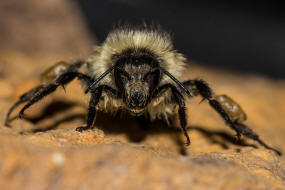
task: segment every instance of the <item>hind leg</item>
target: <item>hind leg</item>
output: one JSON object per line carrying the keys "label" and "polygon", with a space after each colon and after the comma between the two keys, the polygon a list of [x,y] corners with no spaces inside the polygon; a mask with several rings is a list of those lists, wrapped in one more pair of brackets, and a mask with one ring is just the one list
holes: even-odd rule
{"label": "hind leg", "polygon": [[214,95],[213,91],[212,90],[205,81],[199,79],[195,79],[193,80],[189,80],[182,83],[189,88],[193,95],[201,95],[203,99],[204,100],[208,100],[209,103],[212,108],[223,118],[227,125],[237,133],[237,137],[240,138],[241,135],[243,135],[255,141],[256,141],[267,149],[273,150],[275,152],[279,155],[281,155],[281,152],[269,146],[261,140],[257,134],[244,124],[242,122],[246,119],[246,115],[240,106],[230,98],[228,96],[224,95]]}

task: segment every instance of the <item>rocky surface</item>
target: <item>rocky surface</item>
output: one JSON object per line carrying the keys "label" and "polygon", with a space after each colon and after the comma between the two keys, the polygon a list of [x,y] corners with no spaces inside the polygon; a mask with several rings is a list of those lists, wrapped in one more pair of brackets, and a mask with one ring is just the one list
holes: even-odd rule
{"label": "rocky surface", "polygon": [[[40,72],[51,63],[49,58],[39,57],[43,61],[34,68],[39,58],[16,54],[12,56],[0,56],[1,63],[10,63],[1,65],[2,69],[0,81],[0,119],[1,123],[0,130],[0,189],[284,189],[285,181],[285,173],[284,156],[280,157],[273,152],[265,149],[253,141],[243,138],[242,143],[237,143],[234,137],[235,133],[229,129],[218,115],[204,102],[199,104],[200,98],[195,98],[188,101],[188,108],[189,132],[192,142],[191,146],[187,147],[183,144],[185,140],[179,128],[170,128],[159,122],[154,122],[149,130],[141,129],[135,120],[131,118],[113,118],[107,115],[99,114],[96,123],[96,129],[82,133],[76,132],[75,127],[85,124],[85,117],[87,109],[88,96],[84,95],[78,81],[76,81],[67,86],[65,93],[61,88],[54,94],[46,98],[26,112],[27,119],[21,120],[13,120],[11,129],[3,126],[6,111],[21,94],[39,83],[38,78]],[[201,77],[208,81],[217,94],[226,94],[232,97],[242,105],[248,116],[247,124],[258,133],[266,143],[285,151],[285,132],[284,123],[285,103],[283,99],[285,95],[285,81],[276,81],[252,75],[244,75],[204,68],[193,65],[186,70],[185,78]],[[17,67],[23,72],[14,72]],[[22,65],[18,64],[17,60],[22,60]]]}
{"label": "rocky surface", "polygon": [[[94,129],[83,133],[76,132],[75,128],[84,124],[87,110],[88,96],[84,95],[77,80],[66,87],[66,93],[61,89],[30,108],[26,113],[26,119],[13,121],[10,129],[3,125],[6,113],[9,108],[21,94],[38,84],[40,73],[57,61],[80,57],[90,50],[92,41],[75,6],[68,1],[47,0],[43,3],[33,0],[18,2],[14,1],[0,1],[0,32],[1,40],[0,47],[0,189],[26,189],[30,190],[51,189],[185,189],[285,189],[285,173],[284,156],[280,157],[273,152],[265,149],[253,141],[244,137],[240,143],[235,142],[235,133],[226,126],[221,118],[204,102],[199,104],[201,98],[193,98],[187,102],[189,127],[189,133],[192,143],[188,148],[184,146],[185,139],[179,128],[169,128],[159,121],[152,123],[150,130],[141,129],[133,118],[113,118],[108,115],[99,114]],[[285,81],[272,80],[259,76],[241,74],[201,67],[191,64],[185,73],[184,78],[204,78],[213,88],[217,94],[227,94],[241,104],[248,116],[246,124],[256,131],[265,142],[285,152],[285,100]],[[18,108],[12,115],[17,114]]]}
{"label": "rocky surface", "polygon": [[49,56],[54,55],[60,55],[64,54],[74,58],[74,54],[86,55],[91,50],[90,46],[92,46],[94,41],[91,36],[88,30],[75,1],[71,0],[65,0],[61,1],[55,0],[48,0],[44,1],[30,0],[22,1],[14,0],[0,1],[0,51],[20,51],[26,54],[44,54]]}

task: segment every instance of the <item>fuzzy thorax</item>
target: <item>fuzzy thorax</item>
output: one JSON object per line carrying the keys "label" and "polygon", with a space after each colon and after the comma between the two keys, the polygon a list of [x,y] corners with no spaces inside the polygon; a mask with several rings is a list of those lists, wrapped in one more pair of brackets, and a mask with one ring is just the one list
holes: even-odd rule
{"label": "fuzzy thorax", "polygon": [[[95,53],[87,60],[91,65],[91,75],[96,78],[106,71],[109,68],[115,64],[112,61],[112,57],[119,54],[128,49],[131,49],[135,51],[141,49],[146,49],[157,57],[160,62],[160,66],[164,68],[169,72],[175,77],[179,79],[184,68],[185,64],[185,60],[184,56],[173,49],[173,45],[169,34],[165,32],[158,29],[150,28],[134,28],[122,27],[110,32],[106,39],[104,43],[100,46],[95,47]],[[107,84],[114,87],[114,78],[112,74],[110,74],[103,79],[99,84]],[[171,82],[167,76],[163,76],[161,83]]]}

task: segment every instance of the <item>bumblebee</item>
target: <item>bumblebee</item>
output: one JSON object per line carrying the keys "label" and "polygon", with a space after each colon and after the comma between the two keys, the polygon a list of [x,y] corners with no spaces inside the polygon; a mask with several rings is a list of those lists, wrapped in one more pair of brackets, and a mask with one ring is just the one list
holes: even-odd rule
{"label": "bumblebee", "polygon": [[[115,113],[122,110],[135,117],[142,117],[151,121],[157,119],[163,120],[169,124],[172,118],[177,114],[180,122],[180,126],[186,138],[186,145],[190,145],[190,140],[186,128],[187,124],[185,99],[200,95],[223,119],[228,126],[235,131],[238,138],[243,135],[257,142],[266,148],[272,150],[281,155],[279,151],[270,147],[261,140],[258,135],[243,123],[246,119],[246,115],[239,105],[226,95],[216,95],[205,81],[201,79],[192,79],[181,82],[180,79],[186,65],[186,58],[174,48],[170,35],[158,27],[153,27],[144,25],[135,27],[129,26],[121,26],[114,29],[109,33],[105,41],[99,46],[95,47],[95,51],[88,59],[81,61],[77,61],[71,64],[60,62],[45,71],[42,75],[42,84],[34,88],[22,95],[19,99],[9,110],[6,118],[5,125],[8,126],[11,120],[10,116],[13,110],[21,104],[27,102],[18,114],[19,118],[22,118],[26,109],[46,96],[54,92],[59,86],[63,87],[76,78],[82,82],[85,88],[85,93],[91,93],[86,126],[77,127],[76,130],[80,132],[93,128],[96,112],[101,111]],[[86,72],[80,72],[81,67],[86,67]]]}

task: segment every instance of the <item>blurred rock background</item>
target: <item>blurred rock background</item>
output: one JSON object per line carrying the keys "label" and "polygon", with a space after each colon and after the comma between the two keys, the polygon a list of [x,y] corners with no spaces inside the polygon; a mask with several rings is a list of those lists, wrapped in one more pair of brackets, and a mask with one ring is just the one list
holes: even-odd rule
{"label": "blurred rock background", "polygon": [[[196,6],[190,6],[191,11],[178,12],[168,8],[186,7],[186,1],[174,4],[169,1],[158,1],[149,7],[149,2],[121,0],[99,2],[94,6],[95,1],[49,0],[39,2],[35,0],[20,1],[13,0],[9,1],[0,1],[0,153],[0,189],[137,189],[284,189],[285,181],[285,173],[284,156],[280,157],[258,145],[257,143],[245,138],[239,143],[235,142],[234,132],[229,129],[218,115],[205,103],[199,104],[200,97],[188,101],[189,134],[193,143],[187,148],[183,144],[185,139],[178,128],[168,128],[163,123],[155,122],[148,131],[142,130],[134,119],[110,118],[110,116],[99,114],[96,123],[96,129],[83,133],[74,132],[76,127],[84,124],[87,108],[88,96],[84,95],[77,80],[67,86],[66,93],[61,89],[27,111],[27,119],[12,121],[13,128],[5,128],[3,124],[7,110],[20,95],[39,83],[39,74],[49,66],[60,60],[73,60],[87,57],[92,50],[92,45],[103,39],[102,31],[107,32],[113,23],[120,18],[124,19],[127,14],[135,16],[135,20],[130,16],[130,23],[141,19],[140,14],[154,13],[160,7],[155,16],[164,15],[165,10],[169,10],[171,16],[182,16],[189,21],[195,21],[189,14],[210,13],[219,5],[214,3],[213,7],[199,11]],[[200,40],[206,40],[201,44],[208,49],[198,48],[200,53],[187,54],[194,49],[192,45],[188,48],[177,42],[178,49],[200,64],[190,64],[183,78],[201,77],[208,81],[218,94],[228,94],[241,104],[250,119],[245,123],[255,130],[266,143],[285,151],[285,117],[285,83],[283,79],[278,80],[256,75],[257,69],[249,70],[245,73],[229,71],[216,66],[206,67],[199,63],[215,63],[210,54],[216,55],[214,46],[218,50],[228,47],[226,40],[212,46],[204,42],[209,40],[216,41],[214,33],[209,32],[209,39],[202,37],[191,43],[197,45]],[[252,43],[261,47],[248,63],[256,64],[263,56],[276,57],[284,55],[278,50],[264,44]],[[177,30],[186,20],[172,19],[173,20],[159,20],[165,27],[174,31],[175,39],[189,39]],[[276,36],[268,41],[281,48],[284,38]],[[219,55],[221,60],[225,54],[225,61],[229,62],[237,56],[227,53]],[[277,27],[275,33],[283,31],[283,27],[278,28],[275,22],[265,19],[264,23]],[[194,28],[198,32],[205,23],[198,19]],[[252,36],[256,40],[264,37],[262,32]],[[232,39],[229,30],[223,30],[227,39]],[[274,70],[274,63],[279,63],[275,58],[272,64],[265,64]],[[221,12],[220,18],[226,18],[230,23],[232,18],[226,16]],[[249,55],[240,50],[239,55]],[[218,28],[226,28],[222,22]],[[206,57],[207,61],[203,60],[203,51]],[[218,16],[206,20],[215,20]],[[273,76],[280,78],[279,74]],[[177,27],[172,26],[177,22]],[[264,49],[269,47],[271,51]]]}
{"label": "blurred rock background", "polygon": [[6,51],[18,51],[23,53],[32,55],[35,54],[49,54],[62,56],[63,55],[67,56],[82,55],[86,56],[90,52],[90,48],[94,43],[94,39],[90,34],[86,26],[86,22],[82,19],[82,14],[78,7],[76,2],[67,0],[62,1],[50,0],[41,2],[32,0],[22,1],[12,0],[10,1],[1,1],[0,6],[0,31],[1,41],[0,48],[1,52]]}

